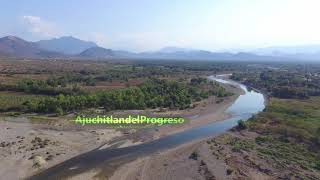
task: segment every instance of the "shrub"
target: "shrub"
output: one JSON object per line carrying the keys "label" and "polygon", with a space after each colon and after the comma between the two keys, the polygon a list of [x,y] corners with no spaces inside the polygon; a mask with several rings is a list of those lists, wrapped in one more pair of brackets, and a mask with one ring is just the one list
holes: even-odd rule
{"label": "shrub", "polygon": [[198,154],[195,150],[193,153],[192,151],[192,153],[189,157],[189,159],[197,160],[199,155]]}
{"label": "shrub", "polygon": [[255,142],[258,144],[262,144],[266,142],[270,141],[270,138],[266,136],[259,136],[255,138]]}
{"label": "shrub", "polygon": [[240,120],[238,122],[238,126],[237,126],[239,130],[243,130],[248,128],[245,122],[246,121]]}
{"label": "shrub", "polygon": [[315,163],[315,168],[319,170],[320,170],[320,161],[319,161]]}
{"label": "shrub", "polygon": [[228,174],[226,175],[231,175],[233,171],[232,169],[227,169],[226,173]]}

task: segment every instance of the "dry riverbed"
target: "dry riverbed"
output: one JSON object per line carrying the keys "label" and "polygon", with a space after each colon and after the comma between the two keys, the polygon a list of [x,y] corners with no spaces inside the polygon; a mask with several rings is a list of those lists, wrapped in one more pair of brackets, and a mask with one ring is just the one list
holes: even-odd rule
{"label": "dry riverbed", "polygon": [[[226,119],[229,115],[224,112],[231,105],[241,92],[238,87],[227,86],[228,89],[236,94],[230,97],[220,99],[212,97],[199,103],[193,108],[176,111],[167,110],[123,111],[116,111],[111,113],[119,115],[134,114],[143,114],[161,116],[182,116],[191,121],[183,125],[175,126],[164,126],[152,129],[144,130],[120,130],[110,129],[99,126],[78,126],[62,118],[56,117],[42,122],[42,120],[30,121],[26,118],[6,117],[0,117],[0,177],[7,179],[18,179],[25,178],[80,154],[87,152],[96,148],[106,148],[114,146],[119,148],[138,144],[149,141],[171,134],[179,132],[215,121]],[[96,173],[87,171],[82,177],[87,177]]]}

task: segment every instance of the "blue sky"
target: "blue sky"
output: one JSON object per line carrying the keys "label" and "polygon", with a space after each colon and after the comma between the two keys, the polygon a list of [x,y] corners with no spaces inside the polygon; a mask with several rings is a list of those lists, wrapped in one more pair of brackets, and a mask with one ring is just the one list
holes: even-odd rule
{"label": "blue sky", "polygon": [[181,47],[211,50],[225,50],[287,45],[320,44],[320,10],[320,0],[186,0],[77,0],[56,0],[52,1],[34,0],[21,1],[17,0],[11,0],[1,2],[0,31],[0,36],[15,35],[33,41],[67,35],[71,35],[81,39],[94,41],[103,47],[136,51],[155,50],[167,46],[177,46]]}

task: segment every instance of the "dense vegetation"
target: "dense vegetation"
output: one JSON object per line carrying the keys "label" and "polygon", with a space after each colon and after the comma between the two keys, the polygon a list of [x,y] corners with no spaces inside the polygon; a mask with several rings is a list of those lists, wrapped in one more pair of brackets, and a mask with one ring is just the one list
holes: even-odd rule
{"label": "dense vegetation", "polygon": [[23,103],[27,101],[35,101],[39,100],[44,97],[40,95],[22,94],[21,94],[13,92],[2,92],[0,95],[0,112],[15,111],[20,111]]}
{"label": "dense vegetation", "polygon": [[[14,101],[6,106],[0,107],[1,111],[18,111],[48,113],[62,113],[89,108],[105,108],[106,110],[123,109],[139,109],[161,107],[165,108],[182,109],[189,107],[193,102],[202,100],[212,95],[222,97],[230,95],[224,88],[215,83],[209,83],[205,78],[195,78],[218,72],[222,72],[246,66],[242,63],[231,66],[227,63],[217,62],[208,62],[162,61],[133,61],[129,62],[123,61],[112,62],[86,61],[56,61],[0,61],[0,67],[1,71],[0,76],[0,94],[11,93],[3,97],[7,101],[9,97],[15,97],[18,93],[20,101]],[[41,95],[40,99],[35,96]]]}
{"label": "dense vegetation", "polygon": [[320,77],[318,74],[309,72],[289,71],[285,70],[266,70],[268,71],[256,72],[257,71],[249,72],[244,72],[234,73],[231,78],[235,80],[240,81],[249,86],[254,87],[263,91],[267,93],[272,96],[282,98],[299,98],[304,99],[310,96],[320,96]]}
{"label": "dense vegetation", "polygon": [[[0,75],[4,75],[6,79],[14,79],[14,82],[0,80],[0,91],[9,91],[22,92],[30,94],[55,95],[63,94],[64,95],[68,95],[83,94],[86,90],[85,86],[90,86],[94,88],[96,86],[106,86],[108,83],[112,88],[112,84],[124,83],[123,87],[127,87],[131,85],[136,85],[150,78],[162,78],[178,80],[179,78],[185,79],[197,75],[205,75],[208,70],[215,72],[219,69],[223,69],[227,67],[226,65],[215,64],[200,62],[198,64],[186,62],[176,62],[177,64],[167,61],[159,63],[139,61],[132,64],[130,63],[117,63],[113,64],[92,62],[87,64],[84,62],[74,62],[79,64],[79,69],[76,69],[76,64],[68,64],[71,69],[64,70],[65,67],[54,67],[62,69],[56,69],[43,65],[36,69],[42,62],[39,62],[25,71],[21,70],[12,71],[11,69],[3,69]],[[23,75],[18,77],[14,75],[24,73],[27,75],[35,75],[36,78],[27,78]],[[67,62],[57,62],[52,64],[52,66],[63,64],[63,65]],[[48,69],[41,69],[45,66]],[[130,80],[135,81],[132,84]]]}
{"label": "dense vegetation", "polygon": [[61,94],[57,96],[44,98],[39,101],[27,101],[23,104],[25,111],[48,113],[57,113],[61,114],[66,112],[95,107],[103,107],[107,110],[124,109],[138,109],[162,107],[167,108],[176,109],[174,108],[184,109],[190,106],[193,101],[198,101],[209,96],[214,95],[221,97],[232,95],[224,90],[225,89],[218,85],[203,78],[195,78],[189,83],[155,79],[150,80],[136,87],[131,87],[123,89],[117,90],[104,91],[96,93],[88,93],[80,95],[65,95]]}

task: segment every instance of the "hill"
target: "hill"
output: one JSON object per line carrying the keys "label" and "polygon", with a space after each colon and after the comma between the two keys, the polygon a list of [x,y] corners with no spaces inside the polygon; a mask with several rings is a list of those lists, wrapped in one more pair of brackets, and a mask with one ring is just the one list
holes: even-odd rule
{"label": "hill", "polygon": [[73,54],[78,54],[85,50],[90,48],[93,47],[97,47],[97,45],[93,42],[85,41],[75,38],[71,36],[63,36],[65,37],[56,38],[48,40],[41,40],[35,43],[41,48],[50,51],[60,52],[60,53],[72,55]]}
{"label": "hill", "polygon": [[96,58],[94,59],[99,58],[99,59],[102,58],[109,58],[114,56],[114,54],[113,50],[109,49],[107,49],[100,47],[93,47],[88,49],[87,49],[80,53],[78,56],[84,58]]}
{"label": "hill", "polygon": [[35,58],[45,58],[58,57],[62,57],[63,55],[59,53],[45,50],[41,49],[38,45],[32,42],[29,42],[17,37],[13,36],[5,36],[7,37],[0,38],[0,56],[4,57],[8,57]]}

